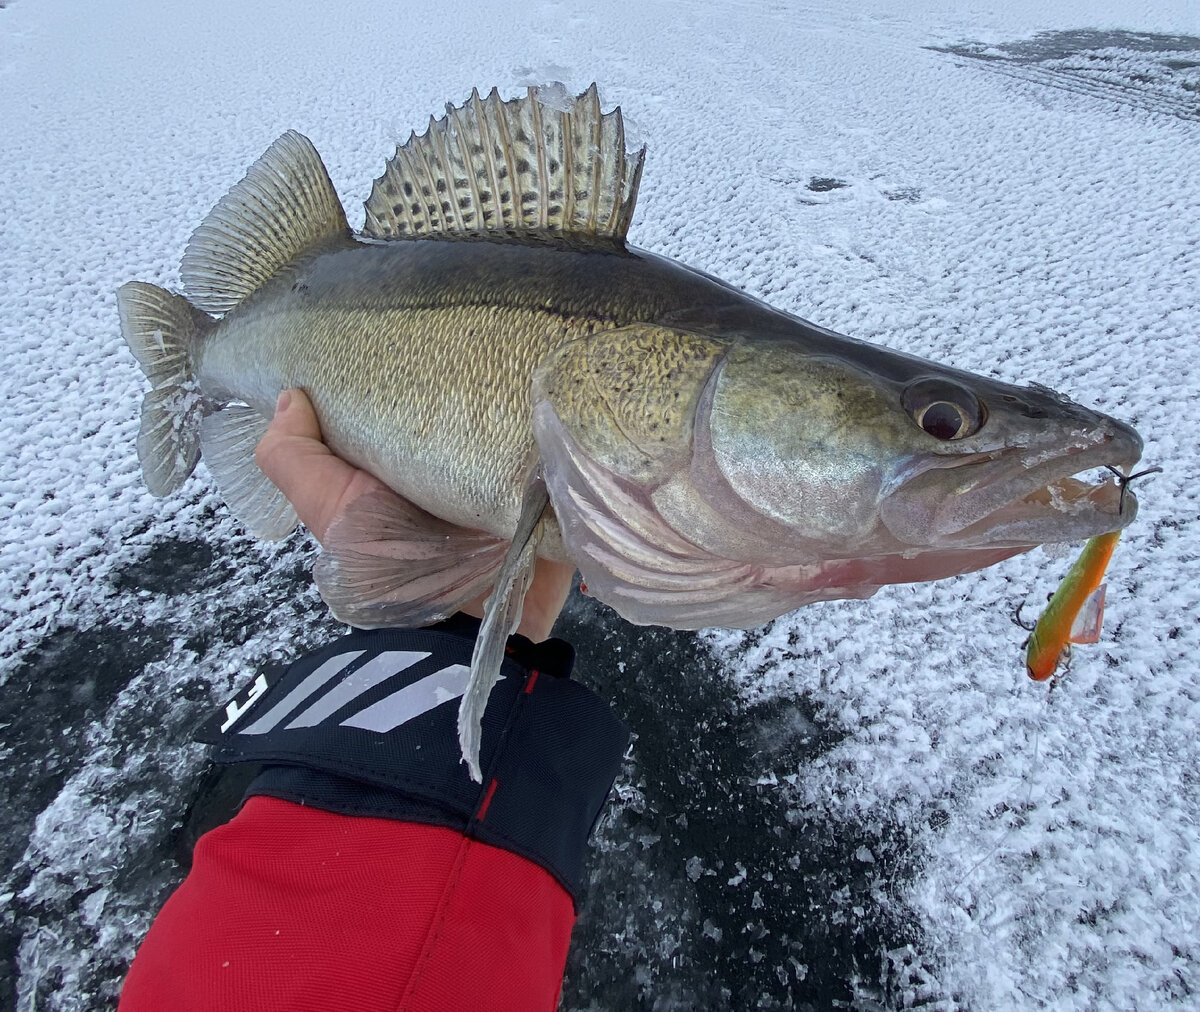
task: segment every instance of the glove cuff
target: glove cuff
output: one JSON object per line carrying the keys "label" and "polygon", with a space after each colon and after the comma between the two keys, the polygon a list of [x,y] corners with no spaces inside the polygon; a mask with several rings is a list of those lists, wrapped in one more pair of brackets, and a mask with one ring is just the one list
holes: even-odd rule
{"label": "glove cuff", "polygon": [[196,739],[213,744],[215,762],[267,764],[245,794],[271,796],[343,814],[364,815],[443,826],[518,854],[544,867],[577,900],[586,842],[619,769],[630,732],[598,697],[568,677],[574,651],[559,639],[536,644],[514,635],[484,716],[481,756],[483,784],[473,783],[459,754],[457,731],[458,702],[466,687],[477,622],[460,617],[429,629],[356,631],[285,668],[263,673],[201,728]]}

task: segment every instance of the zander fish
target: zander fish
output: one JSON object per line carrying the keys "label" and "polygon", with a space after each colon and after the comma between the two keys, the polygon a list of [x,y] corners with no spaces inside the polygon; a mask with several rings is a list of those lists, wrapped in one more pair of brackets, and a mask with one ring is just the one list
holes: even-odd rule
{"label": "zander fish", "polygon": [[253,454],[282,388],[304,388],[333,451],[381,479],[393,491],[358,500],[331,528],[314,576],[336,617],[364,627],[432,622],[492,587],[459,717],[464,753],[477,779],[478,725],[537,555],[576,564],[592,593],[632,622],[682,628],[756,626],[811,601],[868,597],[885,584],[938,579],[985,567],[1045,542],[1079,540],[1126,526],[1136,509],[1119,510],[1116,483],[1088,484],[1071,476],[1109,464],[1127,471],[1141,455],[1134,429],[1041,387],[1012,386],[847,338],[777,310],[708,275],[626,244],[646,149],[627,151],[620,109],[602,115],[595,85],[579,97],[534,88],[518,100],[473,96],[400,146],[367,200],[365,228],[355,235],[313,144],[293,131],[281,137],[218,204],[190,240],[180,268],[187,298],[135,281],[117,293],[123,334],[150,381],[137,448],[147,486],[159,496],[176,490],[203,456],[231,510],[259,537],[281,538],[296,526],[295,513],[254,464]]}

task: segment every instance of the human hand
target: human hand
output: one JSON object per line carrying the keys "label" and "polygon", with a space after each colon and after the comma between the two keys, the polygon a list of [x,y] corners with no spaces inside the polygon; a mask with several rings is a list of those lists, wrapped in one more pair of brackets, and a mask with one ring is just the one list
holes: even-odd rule
{"label": "human hand", "polygon": [[[310,401],[301,389],[281,392],[274,417],[254,456],[259,467],[290,501],[300,519],[321,543],[332,521],[360,496],[383,485],[375,477],[336,456],[322,440],[319,422]],[[524,602],[521,621],[516,631],[537,643],[547,638],[570,590],[574,566],[539,558]],[[462,606],[462,612],[481,618],[486,593]]]}

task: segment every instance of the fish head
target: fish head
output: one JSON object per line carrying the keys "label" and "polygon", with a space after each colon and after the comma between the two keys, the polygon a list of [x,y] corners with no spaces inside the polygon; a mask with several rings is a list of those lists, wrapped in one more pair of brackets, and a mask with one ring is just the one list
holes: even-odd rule
{"label": "fish head", "polygon": [[[1142,440],[1131,426],[1078,404],[1044,386],[1017,387],[962,373],[915,377],[904,389],[901,399],[913,419],[927,421],[920,434],[925,442],[942,444],[911,457],[898,476],[896,489],[881,502],[881,519],[891,534],[903,543],[959,551],[1007,547],[1026,548],[1045,543],[1081,541],[1126,527],[1137,515],[1137,500],[1126,494],[1111,469],[1128,474],[1141,456]],[[951,426],[940,421],[943,413],[953,421],[960,406],[965,406],[969,423],[960,433],[946,438]],[[1104,471],[1100,480],[1087,481],[1088,473]]]}
{"label": "fish head", "polygon": [[974,552],[1023,551],[1043,543],[1079,541],[1126,526],[1136,516],[1136,503],[1128,495],[1122,505],[1119,483],[1109,475],[1094,484],[1076,477],[1109,465],[1128,472],[1140,457],[1142,442],[1133,428],[1043,387],[1018,387],[867,346],[850,346],[840,354],[817,353],[795,342],[769,342],[734,346],[716,371],[697,409],[696,454],[705,457],[743,503],[809,544],[815,557],[829,560],[866,552],[914,557],[919,553],[939,553],[937,564],[958,573]]}
{"label": "fish head", "polygon": [[535,377],[534,426],[547,484],[566,547],[594,594],[634,621],[686,627],[756,625],[813,600],[868,596],[884,584],[937,579],[976,570],[1047,542],[1076,541],[1123,527],[1135,516],[1136,505],[1113,478],[1091,483],[1080,477],[1108,464],[1127,472],[1139,458],[1142,443],[1132,428],[1043,388],[1013,386],[817,330],[805,331],[799,339],[715,334],[673,326],[608,332],[560,349]]}

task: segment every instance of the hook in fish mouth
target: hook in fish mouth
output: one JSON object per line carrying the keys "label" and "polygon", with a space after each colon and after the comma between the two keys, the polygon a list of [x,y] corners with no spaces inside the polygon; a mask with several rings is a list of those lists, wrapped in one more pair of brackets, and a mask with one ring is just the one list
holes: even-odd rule
{"label": "hook in fish mouth", "polygon": [[1162,473],[1163,468],[1159,466],[1150,467],[1129,475],[1125,474],[1117,467],[1111,464],[1103,465],[1116,476],[1117,483],[1120,489],[1120,495],[1118,505],[1118,514],[1123,513],[1127,488],[1131,481],[1157,473]]}
{"label": "hook in fish mouth", "polygon": [[1087,481],[1085,472],[1113,467],[1122,479],[1136,467],[1142,445],[1134,436],[1117,431],[1100,433],[1086,445],[1042,450],[1019,447],[965,454],[952,464],[932,467],[901,486],[881,504],[881,518],[891,533],[905,543],[950,549],[994,549],[1083,540],[1127,525],[1133,520],[1135,499],[1121,500],[1121,484],[1105,471],[1105,481]]}
{"label": "hook in fish mouth", "polygon": [[1118,459],[1118,467],[1108,462],[1113,459],[1111,446],[1097,445],[1085,450],[1074,450],[1046,459],[1031,467],[1022,467],[1019,455],[1002,454],[977,485],[961,490],[957,501],[949,500],[943,507],[943,517],[958,513],[959,521],[970,519],[959,531],[960,536],[978,534],[990,528],[998,529],[1009,523],[1033,520],[1038,517],[1048,520],[1078,517],[1081,522],[1088,516],[1100,521],[1122,515],[1124,486],[1115,481],[1091,482],[1083,478],[1085,472],[1100,467],[1109,468],[1123,478],[1137,458]]}

